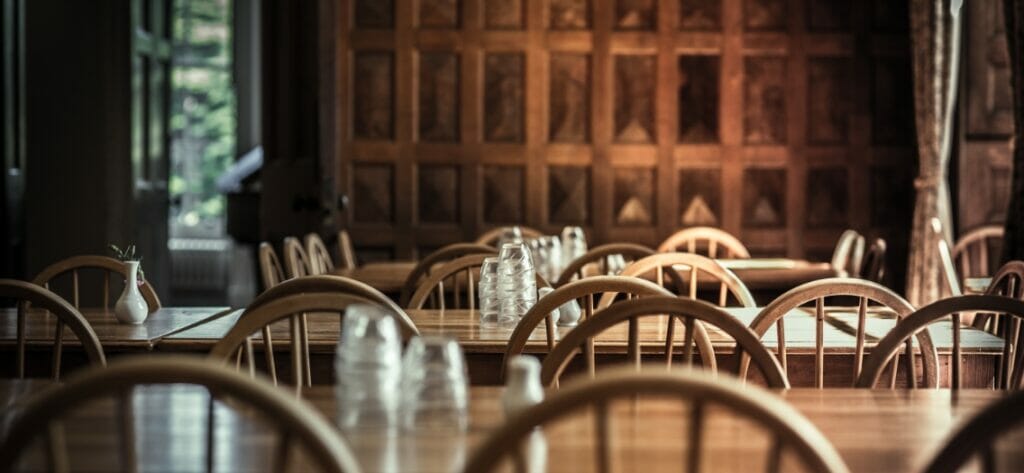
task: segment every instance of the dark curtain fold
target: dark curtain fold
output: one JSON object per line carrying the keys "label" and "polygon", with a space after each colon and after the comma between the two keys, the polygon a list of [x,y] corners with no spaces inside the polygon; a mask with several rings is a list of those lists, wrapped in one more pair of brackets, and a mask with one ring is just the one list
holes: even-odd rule
{"label": "dark curtain fold", "polygon": [[1020,0],[1004,0],[1004,11],[1011,72],[1012,92],[1014,104],[1014,138],[1012,143],[1013,163],[1013,173],[1010,200],[1005,227],[1003,261],[1024,260],[1024,68],[1024,12],[1024,3]]}

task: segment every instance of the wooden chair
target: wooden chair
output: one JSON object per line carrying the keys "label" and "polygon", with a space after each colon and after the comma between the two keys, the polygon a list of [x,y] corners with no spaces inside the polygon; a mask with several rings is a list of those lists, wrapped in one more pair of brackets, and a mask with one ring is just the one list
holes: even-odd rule
{"label": "wooden chair", "polygon": [[942,277],[949,295],[955,297],[963,295],[959,277],[955,268],[949,246],[943,234],[941,222],[938,218],[933,217],[930,222],[932,233],[932,238],[934,238],[936,247],[939,256],[942,272]]}
{"label": "wooden chair", "polygon": [[337,235],[339,254],[338,267],[342,269],[353,269],[357,267],[357,260],[352,242],[350,236],[346,230],[343,229],[338,231],[338,237]]}
{"label": "wooden chair", "polygon": [[[877,344],[867,358],[857,383],[857,387],[874,387],[885,365],[896,353],[899,347],[912,335],[921,332],[934,322],[941,320],[950,320],[953,346],[951,361],[951,387],[958,390],[961,386],[962,372],[961,325],[960,314],[964,312],[984,312],[1004,314],[1004,320],[1024,318],[1024,302],[1006,297],[990,295],[969,295],[942,299],[919,309],[902,320]],[[1014,355],[1014,347],[1010,346],[1010,339],[1005,337],[999,370],[994,380],[997,388],[1020,388],[1024,363],[1021,359],[1021,350],[1016,350],[1016,359],[1011,359]]]}
{"label": "wooden chair", "polygon": [[847,229],[841,235],[835,247],[831,261],[831,266],[837,270],[844,271],[846,275],[853,277],[859,274],[864,253],[865,241],[864,237],[858,232],[852,229]]}
{"label": "wooden chair", "polygon": [[[49,289],[52,282],[60,276],[70,273],[72,282],[72,296],[70,302],[76,308],[80,309],[79,272],[83,270],[99,270],[103,272],[103,291],[102,308],[112,308],[111,291],[111,274],[116,274],[123,280],[127,278],[127,265],[116,259],[104,256],[92,255],[82,255],[71,257],[50,265],[38,273],[32,281],[32,283]],[[160,300],[148,280],[144,280],[139,289],[149,308],[150,314],[161,308]]]}
{"label": "wooden chair", "polygon": [[400,298],[400,304],[404,306],[408,304],[409,300],[424,277],[428,276],[433,266],[464,256],[474,254],[485,254],[493,256],[497,256],[497,250],[490,246],[472,243],[455,243],[438,249],[419,261],[407,277],[403,285]]}
{"label": "wooden chair", "polygon": [[[706,332],[696,327],[708,323],[736,341],[732,373],[739,373],[740,360],[746,353],[760,370],[768,386],[779,388],[788,388],[789,384],[777,360],[760,342],[755,334],[731,315],[706,302],[669,296],[652,296],[618,303],[596,313],[568,332],[542,361],[541,380],[544,386],[554,385],[572,358],[591,340],[612,327],[628,321],[627,357],[636,368],[640,368],[640,318],[666,315],[670,316],[669,327],[678,319],[685,327],[683,350],[684,363],[688,366],[693,365],[694,345],[700,353],[702,363],[708,368],[717,371],[716,355]],[[671,367],[675,344],[669,330],[664,341],[665,367]]]}
{"label": "wooden chair", "polygon": [[[755,424],[771,435],[770,449],[767,454],[766,471],[782,471],[781,462],[783,451],[791,452],[807,471],[841,473],[849,471],[841,457],[831,444],[810,421],[775,394],[722,377],[716,377],[697,371],[641,372],[619,369],[593,380],[578,380],[551,394],[548,398],[508,419],[505,424],[491,433],[471,454],[463,471],[475,473],[497,471],[504,460],[510,458],[520,472],[525,468],[515,458],[525,439],[540,427],[574,416],[587,409],[593,409],[597,471],[611,471],[614,440],[612,432],[613,419],[610,407],[614,401],[641,402],[651,399],[670,399],[675,402],[683,401],[689,406],[690,424],[681,428],[689,433],[685,466],[678,465],[691,473],[701,471],[703,438],[706,434],[705,415],[709,407],[721,408],[733,415]],[[651,440],[665,441],[654,433]]]}
{"label": "wooden chair", "polygon": [[[589,319],[595,312],[595,294],[602,295],[607,293],[624,294],[630,298],[641,296],[674,296],[668,290],[649,281],[637,278],[620,276],[593,276],[588,278],[577,280],[558,288],[539,300],[519,321],[510,337],[504,356],[502,366],[503,373],[508,361],[514,356],[522,353],[528,340],[543,319],[546,325],[547,352],[553,351],[556,341],[554,324],[550,314],[567,302],[576,301],[580,303],[584,319]],[[584,353],[587,358],[589,372],[594,373],[592,340],[587,342],[584,348]],[[706,334],[697,336],[698,341],[708,340]],[[709,345],[701,351],[712,349]],[[704,328],[698,325],[697,331]]]}
{"label": "wooden chair", "polygon": [[[288,459],[286,453],[293,444],[300,445],[323,471],[338,472],[360,472],[355,458],[334,427],[321,415],[303,401],[294,398],[265,382],[247,377],[230,369],[194,357],[178,356],[154,356],[129,359],[111,364],[108,368],[84,372],[70,378],[63,384],[39,393],[27,401],[16,416],[0,448],[0,471],[13,471],[20,456],[30,448],[32,441],[41,435],[49,439],[49,471],[69,471],[71,463],[60,437],[62,417],[91,402],[110,397],[119,398],[130,416],[130,392],[135,386],[182,384],[203,386],[218,397],[230,397],[234,402],[226,405],[243,404],[254,409],[282,435],[273,471],[285,471]],[[127,437],[121,443],[127,451],[124,456],[130,463],[122,466],[125,470],[136,471],[133,421],[128,417],[120,425],[122,436]],[[212,439],[219,436],[209,435],[207,439],[207,464],[211,470],[214,463]]]}
{"label": "wooden chair", "polygon": [[[809,303],[814,303],[815,333],[815,387],[824,388],[824,357],[825,351],[824,328],[827,319],[826,298],[857,298],[856,308],[849,306],[842,309],[857,312],[853,380],[857,379],[861,371],[864,357],[868,306],[871,301],[895,312],[898,321],[914,311],[914,307],[899,295],[876,283],[854,278],[829,278],[803,284],[787,292],[766,306],[750,324],[750,328],[760,340],[774,324],[778,346],[777,352],[783,368],[788,374],[785,320],[794,311]],[[932,355],[923,357],[928,374],[934,373],[936,360],[934,356],[935,350],[926,332],[918,335],[922,351]],[[914,359],[912,344],[908,341],[905,358],[907,365],[908,385],[915,388],[915,380],[912,376]],[[894,363],[891,382],[895,383],[896,367]],[[926,379],[934,380],[933,376]]]}
{"label": "wooden chair", "polygon": [[[709,227],[690,227],[676,232],[661,243],[657,249],[658,253],[667,253],[683,251],[690,253],[696,253],[702,248],[707,250],[705,255],[713,259],[718,258],[750,258],[749,252],[739,239],[729,233],[717,228]],[[719,248],[725,249],[724,255],[719,255]],[[704,246],[700,245],[701,242],[707,242]]]}
{"label": "wooden chair", "polygon": [[332,272],[335,268],[334,262],[321,237],[316,232],[311,232],[305,236],[304,241],[306,253],[309,259],[309,267],[311,275],[326,274]]}
{"label": "wooden chair", "polygon": [[[495,247],[500,239],[503,232],[509,227],[498,227],[485,232],[478,237],[474,243]],[[544,235],[541,231],[530,227],[522,226],[518,226],[524,239],[540,237]]]}
{"label": "wooden chair", "polygon": [[[733,272],[723,267],[716,261],[706,257],[690,253],[659,253],[633,262],[619,274],[623,276],[652,277],[658,285],[664,286],[666,273],[672,281],[678,295],[698,299],[698,283],[702,277],[719,282],[718,305],[723,307],[727,306],[729,294],[743,307],[758,307],[749,290]],[[610,305],[615,295],[607,295],[602,297],[598,307],[602,308]],[[686,278],[682,277],[685,270]]]}
{"label": "wooden chair", "polygon": [[622,256],[624,260],[633,261],[656,254],[654,250],[642,245],[630,243],[611,243],[594,248],[568,264],[553,287],[561,287],[575,279],[582,279],[586,276],[583,269],[593,262],[600,265],[600,274],[609,275],[610,258],[616,256]]}
{"label": "wooden chair", "polygon": [[19,302],[17,314],[17,378],[25,378],[26,320],[28,316],[41,316],[46,314],[40,312],[27,310],[25,302],[35,308],[45,310],[56,318],[54,326],[54,344],[51,371],[52,379],[59,380],[63,345],[64,327],[70,328],[80,342],[91,365],[106,366],[104,351],[98,338],[88,322],[75,307],[71,306],[67,301],[47,289],[35,284],[9,279],[0,279],[0,299],[9,299],[15,302]]}
{"label": "wooden chair", "polygon": [[283,268],[272,245],[267,242],[262,242],[259,247],[259,261],[262,281],[264,292],[285,280],[285,276]]}
{"label": "wooden chair", "polygon": [[[987,406],[979,413],[974,415],[966,424],[962,425],[952,437],[948,439],[943,447],[924,468],[923,473],[953,473],[963,471],[966,464],[974,457],[980,458],[981,470],[985,472],[997,472],[995,450],[1000,435],[1017,430],[1024,421],[1024,391],[1017,391]],[[1011,446],[1019,448],[1019,444],[1011,444]]]}
{"label": "wooden chair", "polygon": [[872,243],[864,256],[861,267],[860,278],[880,284],[884,284],[885,273],[886,267],[885,262],[887,247],[885,240],[877,237]]}
{"label": "wooden chair", "polygon": [[[985,294],[999,295],[1024,301],[1024,261],[1010,261],[1001,267],[992,278],[991,282]],[[976,314],[971,321],[970,325],[976,328],[984,330],[995,335],[1002,336],[1003,332],[1002,321],[993,314]],[[1011,330],[1011,335],[1015,335],[1016,330]]]}
{"label": "wooden chair", "polygon": [[[431,304],[432,308],[444,310],[445,306],[446,285],[451,288],[453,303],[451,309],[477,309],[475,283],[479,277],[479,269],[486,258],[494,256],[491,254],[471,254],[451,261],[434,271],[419,285],[407,304],[406,309],[423,309],[433,294],[435,303]],[[537,287],[549,287],[548,283],[538,273],[536,277]],[[465,290],[465,305],[463,305],[463,290]]]}
{"label": "wooden chair", "polygon": [[309,256],[302,244],[296,237],[286,237],[283,242],[283,252],[285,261],[286,275],[290,279],[314,274],[312,264]]}
{"label": "wooden chair", "polygon": [[993,257],[998,258],[998,249],[1001,245],[1004,235],[1004,227],[1000,225],[989,225],[977,228],[963,235],[957,240],[952,249],[952,259],[957,264],[958,273],[961,278],[980,277],[986,277],[992,274],[990,264]]}
{"label": "wooden chair", "polygon": [[292,381],[298,393],[305,386],[311,386],[308,328],[304,315],[311,312],[338,314],[340,327],[341,318],[349,305],[358,302],[367,302],[380,305],[392,311],[403,336],[407,338],[419,333],[415,326],[405,313],[392,302],[383,302],[384,296],[374,289],[359,282],[337,276],[322,275],[297,278],[284,282],[258,297],[243,313],[224,337],[211,349],[210,358],[227,360],[233,357],[244,359],[251,374],[255,374],[255,360],[252,335],[261,331],[265,360],[272,380],[276,385],[278,381],[270,324],[280,320],[289,319]]}

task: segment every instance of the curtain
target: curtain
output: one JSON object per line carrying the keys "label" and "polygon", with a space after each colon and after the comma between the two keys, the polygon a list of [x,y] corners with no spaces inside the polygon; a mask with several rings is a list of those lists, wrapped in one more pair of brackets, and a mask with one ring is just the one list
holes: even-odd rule
{"label": "curtain", "polygon": [[[906,295],[909,301],[919,307],[940,298],[941,265],[937,250],[937,238],[950,239],[951,207],[947,175],[952,141],[952,119],[956,99],[960,41],[960,0],[910,0],[911,12],[911,32],[916,131],[919,154],[919,173],[915,181],[916,197],[908,266]],[[942,224],[942,233],[935,236],[931,226],[932,218],[938,218]]]}
{"label": "curtain", "polygon": [[1020,0],[1004,0],[1004,11],[1011,69],[1012,92],[1014,104],[1014,111],[1013,168],[1010,203],[1007,214],[1003,251],[1003,261],[1024,260],[1024,69],[1024,6]]}

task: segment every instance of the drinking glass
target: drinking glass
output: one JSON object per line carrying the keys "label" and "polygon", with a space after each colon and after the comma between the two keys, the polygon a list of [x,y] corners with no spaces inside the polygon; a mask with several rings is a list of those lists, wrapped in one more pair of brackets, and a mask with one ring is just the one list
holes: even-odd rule
{"label": "drinking glass", "polygon": [[407,429],[444,429],[463,431],[467,425],[468,399],[468,385],[465,362],[461,348],[453,338],[440,336],[423,336],[413,338],[408,345],[402,364],[403,375],[400,392],[402,397],[402,425]]}
{"label": "drinking glass", "polygon": [[480,272],[480,279],[478,284],[480,320],[482,325],[497,325],[500,321],[500,300],[498,282],[498,275],[499,261],[498,257],[489,257],[484,259]]}
{"label": "drinking glass", "polygon": [[387,427],[395,424],[399,398],[396,393],[401,379],[401,338],[393,314],[379,306],[367,304],[352,304],[346,310],[340,340],[335,353],[335,367],[337,383],[335,389],[338,411],[337,422],[342,429],[370,427]]}

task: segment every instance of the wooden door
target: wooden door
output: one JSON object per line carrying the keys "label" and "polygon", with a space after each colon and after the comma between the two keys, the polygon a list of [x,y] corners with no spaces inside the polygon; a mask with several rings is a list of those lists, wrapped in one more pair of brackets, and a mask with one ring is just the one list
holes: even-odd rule
{"label": "wooden door", "polygon": [[339,0],[335,62],[339,190],[352,198],[347,224],[362,255],[408,257],[450,242],[469,240],[490,227],[520,222],[554,234],[564,225],[584,225],[593,242],[632,241],[653,245],[681,227],[712,224],[737,235],[757,254],[827,259],[841,231],[850,227],[889,239],[895,261],[902,262],[913,194],[914,136],[906,2],[809,0]]}
{"label": "wooden door", "polygon": [[135,240],[147,277],[157,282],[156,287],[169,290],[168,216],[169,208],[168,182],[169,162],[169,98],[171,45],[170,14],[172,0],[131,0],[131,33],[132,37],[131,78],[131,150],[136,226]]}

